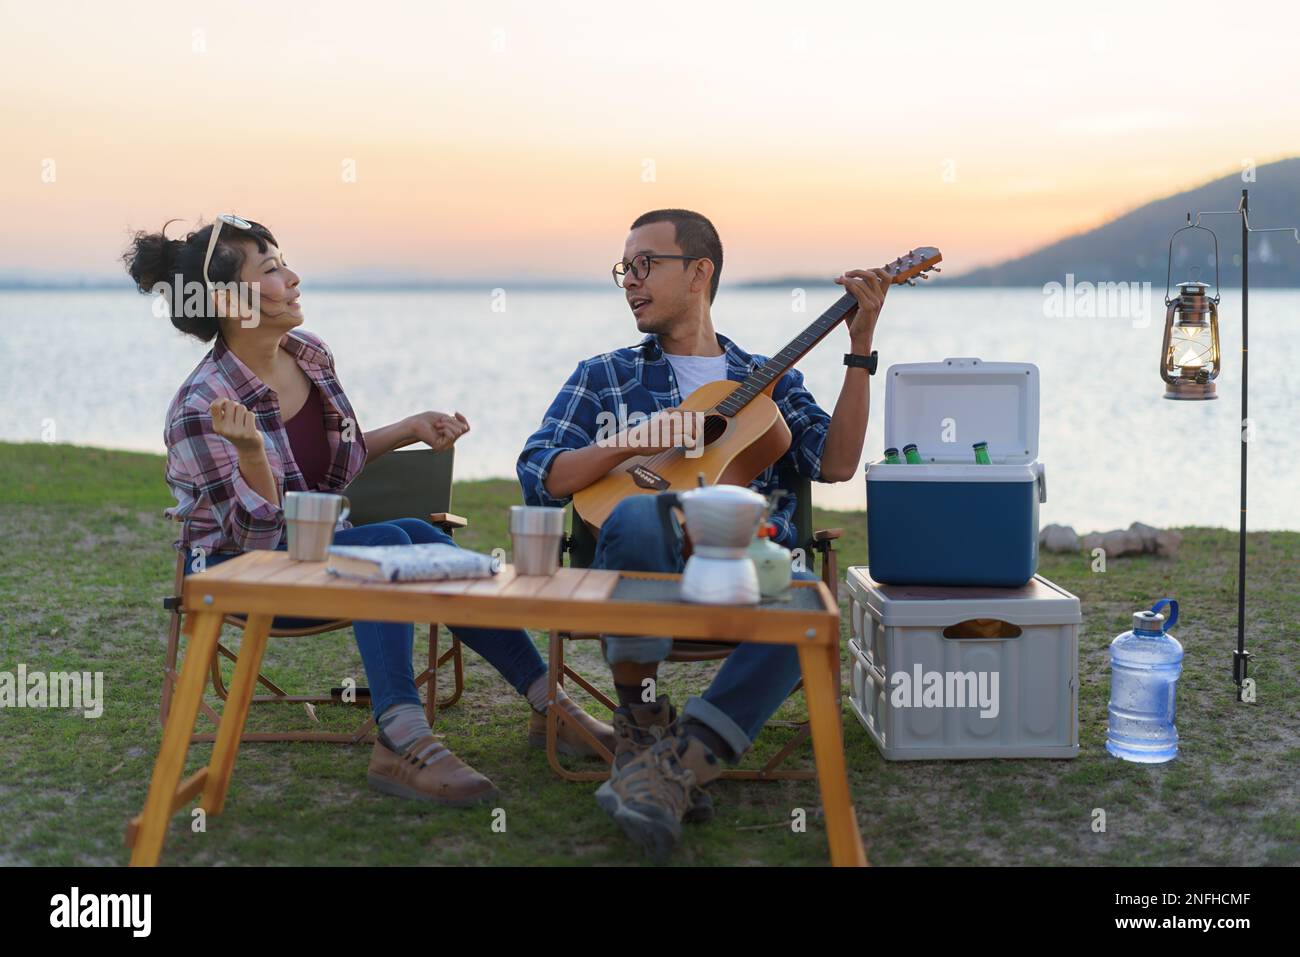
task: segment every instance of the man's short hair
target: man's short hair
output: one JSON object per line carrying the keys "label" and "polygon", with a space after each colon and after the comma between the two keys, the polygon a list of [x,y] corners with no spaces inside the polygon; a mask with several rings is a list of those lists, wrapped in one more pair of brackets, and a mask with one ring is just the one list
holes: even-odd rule
{"label": "man's short hair", "polygon": [[710,304],[716,298],[723,262],[723,250],[719,235],[711,221],[701,214],[686,209],[660,209],[644,213],[633,222],[630,229],[634,230],[642,226],[660,222],[671,222],[675,229],[675,240],[685,255],[709,259],[715,267],[711,279]]}

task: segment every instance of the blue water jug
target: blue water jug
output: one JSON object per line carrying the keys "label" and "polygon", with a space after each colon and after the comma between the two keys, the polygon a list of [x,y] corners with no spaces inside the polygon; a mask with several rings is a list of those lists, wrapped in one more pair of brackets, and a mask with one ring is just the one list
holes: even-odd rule
{"label": "blue water jug", "polygon": [[[1118,635],[1110,644],[1111,682],[1106,749],[1118,758],[1141,763],[1162,763],[1176,758],[1178,751],[1178,736],[1175,724],[1175,693],[1184,655],[1182,645],[1164,630],[1178,621],[1178,602],[1162,598],[1151,610],[1134,613],[1132,630]],[[1172,610],[1168,622],[1160,612],[1166,605]]]}

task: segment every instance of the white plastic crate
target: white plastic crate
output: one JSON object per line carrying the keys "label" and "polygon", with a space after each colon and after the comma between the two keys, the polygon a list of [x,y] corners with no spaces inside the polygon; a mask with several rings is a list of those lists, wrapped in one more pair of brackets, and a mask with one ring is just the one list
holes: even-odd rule
{"label": "white plastic crate", "polygon": [[849,568],[852,675],[852,709],[887,760],[1044,757],[1067,758],[1078,755],[1078,632],[1081,619],[1079,599],[1038,575],[1021,588],[974,588],[882,585],[872,580],[866,566]]}

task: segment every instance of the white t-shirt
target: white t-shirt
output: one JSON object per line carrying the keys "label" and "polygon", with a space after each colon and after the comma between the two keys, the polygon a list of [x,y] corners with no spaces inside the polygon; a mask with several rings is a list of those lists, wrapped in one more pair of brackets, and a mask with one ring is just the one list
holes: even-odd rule
{"label": "white t-shirt", "polygon": [[664,352],[664,357],[670,362],[683,401],[700,386],[707,383],[727,379],[726,355],[710,356],[676,355]]}

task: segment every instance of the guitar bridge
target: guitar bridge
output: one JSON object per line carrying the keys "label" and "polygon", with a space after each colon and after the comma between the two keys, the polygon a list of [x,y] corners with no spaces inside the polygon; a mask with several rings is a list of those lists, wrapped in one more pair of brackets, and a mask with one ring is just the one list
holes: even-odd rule
{"label": "guitar bridge", "polygon": [[637,486],[644,489],[660,491],[666,490],[670,487],[669,482],[657,473],[643,465],[636,465],[628,472]]}

